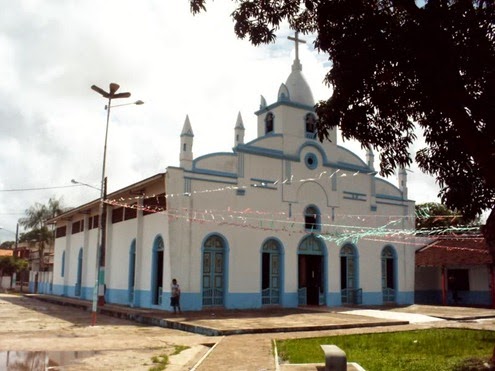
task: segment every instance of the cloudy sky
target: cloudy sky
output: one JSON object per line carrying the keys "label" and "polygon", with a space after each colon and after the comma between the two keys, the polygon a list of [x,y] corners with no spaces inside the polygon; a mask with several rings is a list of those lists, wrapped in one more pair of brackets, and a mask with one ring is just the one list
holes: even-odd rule
{"label": "cloudy sky", "polygon": [[[105,100],[89,88],[93,83],[107,90],[110,82],[120,83],[121,92],[130,91],[132,97],[114,104],[143,100],[145,105],[117,107],[111,111],[107,160],[108,187],[110,192],[163,171],[169,166],[179,166],[179,136],[187,114],[195,134],[193,151],[195,157],[215,151],[232,151],[236,115],[241,112],[246,130],[246,142],[255,138],[256,119],[253,113],[258,109],[261,95],[270,103],[274,102],[279,86],[289,76],[295,47],[287,38],[290,32],[286,27],[280,28],[276,43],[257,47],[235,37],[231,17],[232,1],[209,2],[208,13],[192,16],[187,0],[87,0],[83,1],[67,0],[0,0],[0,219],[0,241],[12,240],[17,221],[28,207],[37,202],[46,203],[50,197],[62,198],[65,206],[75,206],[97,198],[98,190],[71,184],[71,178],[99,187],[106,115]],[[328,68],[327,56],[313,49],[314,36],[304,36],[307,42],[300,50],[304,74],[317,100],[329,98],[332,90],[321,83]],[[413,165],[409,174],[409,196],[418,202],[435,201],[439,189],[432,178],[423,174]],[[341,143],[365,158],[357,143]]]}

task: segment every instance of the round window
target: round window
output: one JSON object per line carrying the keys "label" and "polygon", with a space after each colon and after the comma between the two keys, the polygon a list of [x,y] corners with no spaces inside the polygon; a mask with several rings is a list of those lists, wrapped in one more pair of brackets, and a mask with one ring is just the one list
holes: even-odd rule
{"label": "round window", "polygon": [[311,153],[307,153],[305,157],[305,162],[306,166],[310,169],[315,169],[318,165],[318,160],[315,154]]}

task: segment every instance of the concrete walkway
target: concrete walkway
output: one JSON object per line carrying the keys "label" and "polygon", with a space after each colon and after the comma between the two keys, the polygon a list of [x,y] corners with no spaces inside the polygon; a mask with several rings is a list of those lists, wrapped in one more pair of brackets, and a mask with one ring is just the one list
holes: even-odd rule
{"label": "concrete walkway", "polygon": [[[207,310],[196,312],[187,312],[176,315],[170,312],[133,308],[115,305],[105,305],[100,312],[104,314],[148,324],[177,329],[213,336],[210,351],[198,361],[192,369],[197,371],[216,370],[221,371],[225,370],[254,371],[264,370],[285,371],[305,371],[321,369],[321,365],[293,365],[279,364],[274,355],[273,343],[275,339],[315,337],[344,334],[411,330],[434,327],[460,327],[484,329],[495,331],[495,310],[474,308],[413,305],[405,307],[387,308],[334,308],[310,307],[289,309],[271,308],[256,310]],[[81,300],[43,295],[29,295],[34,298],[66,305],[77,306],[86,310],[91,310],[91,303]]]}

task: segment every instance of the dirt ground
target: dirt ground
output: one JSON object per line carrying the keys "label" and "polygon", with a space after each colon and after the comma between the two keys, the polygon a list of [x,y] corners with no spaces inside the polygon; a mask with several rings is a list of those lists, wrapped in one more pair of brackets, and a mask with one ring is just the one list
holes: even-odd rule
{"label": "dirt ground", "polygon": [[[147,326],[102,315],[97,316],[97,326],[91,326],[91,313],[78,309],[52,304],[13,294],[0,294],[0,370],[14,369],[12,365],[23,360],[33,365],[34,350],[48,352],[50,359],[60,362],[62,367],[55,367],[49,369],[78,370],[148,370],[153,366],[152,357],[164,354],[170,355],[167,371],[191,369],[218,339],[165,328]],[[176,355],[171,355],[177,347],[190,347]],[[32,365],[23,369],[32,369]]]}

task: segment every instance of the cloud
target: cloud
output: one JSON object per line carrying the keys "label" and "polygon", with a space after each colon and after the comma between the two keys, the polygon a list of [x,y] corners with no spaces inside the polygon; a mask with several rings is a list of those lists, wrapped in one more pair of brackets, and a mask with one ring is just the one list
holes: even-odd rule
{"label": "cloud", "polygon": [[[2,8],[0,15],[0,102],[0,190],[16,188],[68,186],[73,178],[99,187],[106,119],[105,100],[89,88],[93,83],[107,90],[110,82],[119,82],[122,91],[132,92],[131,101],[138,99],[145,101],[143,106],[125,106],[112,109],[109,129],[107,168],[110,192],[179,164],[179,137],[186,115],[190,117],[195,135],[193,152],[195,157],[217,151],[230,151],[233,145],[235,121],[240,110],[246,129],[246,142],[256,137],[256,118],[253,113],[259,108],[261,94],[270,102],[275,101],[279,86],[287,80],[294,55],[293,43],[286,39],[290,32],[285,24],[279,31],[276,43],[255,47],[247,41],[236,38],[230,17],[234,4],[230,2],[213,2],[206,13],[192,16],[187,1],[88,0],[83,2],[74,0],[14,1],[0,0]],[[0,226],[13,230],[23,211],[36,202],[44,203],[52,196],[63,197],[66,204],[74,206],[98,198],[98,192],[86,187],[75,187],[26,192],[0,192]],[[322,83],[327,70],[327,57],[316,52],[312,45],[315,36],[306,36],[307,43],[300,48],[303,71],[317,100],[329,98],[331,90]],[[436,188],[418,176],[415,170],[409,181],[424,194],[436,194]],[[414,198],[415,191],[410,186],[410,197]],[[359,156],[364,156],[358,145]]]}

